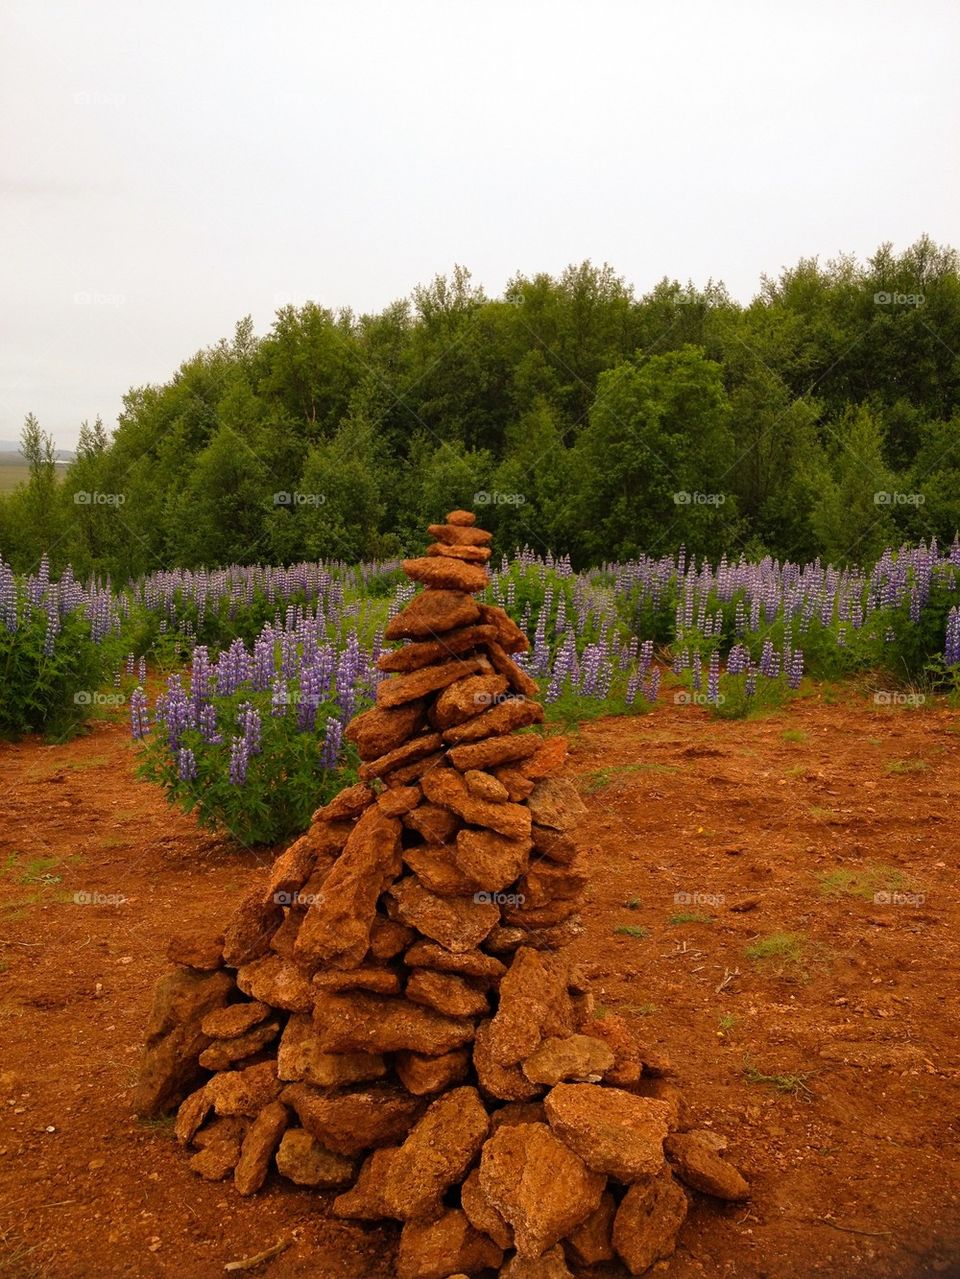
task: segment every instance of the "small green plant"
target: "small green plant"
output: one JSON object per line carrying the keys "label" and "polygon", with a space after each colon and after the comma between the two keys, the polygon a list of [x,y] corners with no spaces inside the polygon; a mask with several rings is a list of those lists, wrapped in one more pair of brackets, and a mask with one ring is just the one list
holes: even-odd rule
{"label": "small green plant", "polygon": [[773,972],[778,976],[798,978],[805,978],[807,974],[806,962],[808,957],[809,943],[801,934],[779,931],[764,937],[757,938],[745,948],[745,954],[759,968]]}
{"label": "small green plant", "polygon": [[784,742],[791,743],[805,743],[808,739],[808,734],[798,729],[787,729],[782,732],[781,737]]}
{"label": "small green plant", "polygon": [[893,774],[910,774],[923,771],[929,767],[929,762],[923,759],[914,757],[902,760],[891,761],[887,766],[887,772]]}
{"label": "small green plant", "polygon": [[810,1077],[809,1073],[766,1073],[758,1069],[747,1059],[744,1066],[743,1074],[748,1083],[765,1085],[773,1088],[780,1093],[799,1096],[807,1100],[812,1099],[813,1095],[806,1082]]}
{"label": "small green plant", "polygon": [[649,1002],[643,1003],[627,1003],[622,1005],[622,1011],[632,1015],[644,1017],[652,1015],[656,1012],[657,1008],[656,1004]]}
{"label": "small green plant", "polygon": [[817,876],[819,891],[826,896],[854,896],[871,902],[878,893],[890,893],[900,891],[905,887],[903,873],[895,868],[883,865],[871,864],[859,870],[840,868]]}
{"label": "small green plant", "polygon": [[694,923],[711,924],[714,922],[714,917],[706,914],[694,912],[677,912],[669,918],[668,923],[675,926]]}
{"label": "small green plant", "polygon": [[615,934],[629,936],[636,939],[645,939],[649,934],[649,929],[643,926],[629,925],[621,925],[614,929]]}
{"label": "small green plant", "polygon": [[642,899],[634,896],[625,900],[623,904],[626,909],[633,910],[640,909],[643,905]]}
{"label": "small green plant", "polygon": [[718,1034],[725,1035],[733,1029],[736,1023],[736,1018],[734,1014],[726,1013],[719,1016],[718,1021]]}

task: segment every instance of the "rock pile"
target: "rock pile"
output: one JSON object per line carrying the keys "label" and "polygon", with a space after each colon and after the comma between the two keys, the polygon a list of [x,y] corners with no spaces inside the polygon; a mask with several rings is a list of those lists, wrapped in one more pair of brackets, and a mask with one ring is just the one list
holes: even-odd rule
{"label": "rock pile", "polygon": [[361,756],[360,780],[316,813],[310,830],[277,859],[267,879],[249,892],[220,937],[176,937],[167,952],[176,966],[158,984],[136,1103],[139,1114],[158,1114],[178,1104],[176,1137],[193,1151],[189,1165],[207,1180],[231,1176],[240,1194],[257,1192],[271,1168],[298,1185],[338,1191],[332,1212],[344,1218],[401,1222],[398,1279],[436,1279],[493,1272],[516,1279],[554,1279],[617,1256],[634,1275],[672,1253],[689,1205],[685,1185],[728,1200],[744,1199],[749,1189],[712,1134],[685,1131],[682,1101],[663,1062],[640,1047],[621,1018],[596,1015],[588,985],[557,951],[580,932],[577,911],[592,855],[570,833],[583,809],[574,787],[560,778],[567,742],[529,730],[543,718],[534,683],[510,656],[527,648],[527,639],[503,611],[473,598],[487,586],[488,535],[468,512],[457,511],[429,530],[435,542],[403,569],[425,588],[388,624],[387,639],[408,641],[383,655],[375,706],[353,719],[346,734]]}

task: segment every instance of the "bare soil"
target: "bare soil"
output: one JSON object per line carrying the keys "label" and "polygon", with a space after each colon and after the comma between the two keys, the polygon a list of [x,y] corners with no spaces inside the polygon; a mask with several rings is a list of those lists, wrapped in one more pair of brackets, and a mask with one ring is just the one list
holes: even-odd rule
{"label": "bare soil", "polygon": [[[673,1259],[655,1269],[670,1279],[723,1276],[739,1279],[908,1279],[930,1275],[960,1276],[960,1051],[957,1044],[960,715],[942,707],[879,709],[852,696],[831,703],[816,694],[762,721],[718,722],[697,707],[662,705],[644,718],[596,720],[577,735],[568,772],[582,789],[590,814],[579,834],[599,850],[575,957],[590,968],[600,1006],[628,1017],[644,1041],[670,1056],[694,1120],[723,1132],[755,1192],[747,1207],[697,1199]],[[0,848],[0,1274],[9,1279],[133,1276],[214,1279],[227,1264],[288,1241],[284,1250],[251,1273],[271,1279],[388,1279],[397,1233],[330,1219],[329,1198],[274,1180],[250,1201],[192,1175],[167,1123],[140,1123],[129,1110],[140,1041],[170,932],[226,916],[272,850],[253,851],[198,830],[193,820],[168,809],[159,790],[134,780],[135,752],[122,725],[102,723],[81,739],[60,747],[33,740],[0,748],[3,806]]]}

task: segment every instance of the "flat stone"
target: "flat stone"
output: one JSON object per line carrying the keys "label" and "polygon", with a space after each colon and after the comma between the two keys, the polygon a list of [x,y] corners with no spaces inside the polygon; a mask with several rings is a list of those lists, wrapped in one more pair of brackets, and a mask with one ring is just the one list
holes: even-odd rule
{"label": "flat stone", "polygon": [[484,1145],[480,1165],[480,1186],[486,1198],[513,1230],[518,1256],[535,1260],[570,1233],[593,1213],[599,1205],[607,1180],[587,1168],[583,1161],[558,1140],[546,1125],[535,1124],[501,1126]]}
{"label": "flat stone", "polygon": [[229,1039],[243,1034],[265,1020],[270,1015],[271,1009],[265,1004],[259,1001],[248,1001],[228,1005],[224,1007],[215,1009],[204,1018],[201,1024],[203,1033],[215,1039]]}
{"label": "flat stone", "polygon": [[454,854],[455,863],[460,872],[478,887],[490,892],[499,892],[515,881],[527,868],[531,843],[529,839],[511,839],[492,831],[463,828],[458,832]]}
{"label": "flat stone", "polygon": [[466,722],[444,730],[442,739],[450,745],[459,745],[478,741],[488,737],[505,735],[540,722],[544,719],[544,710],[539,702],[515,694]]}
{"label": "flat stone", "polygon": [[398,771],[407,766],[417,763],[422,759],[438,752],[442,746],[442,740],[439,734],[431,733],[412,738],[395,750],[363,763],[360,767],[360,775],[368,779],[387,778],[391,781],[390,774]]}
{"label": "flat stone", "polygon": [[522,1068],[524,1073],[531,1082],[553,1086],[564,1081],[599,1081],[607,1070],[613,1067],[615,1059],[610,1047],[601,1040],[582,1034],[575,1034],[564,1038],[550,1037],[544,1039],[534,1053],[523,1062]]}
{"label": "flat stone", "polygon": [[517,767],[529,779],[536,781],[549,777],[563,769],[569,755],[569,739],[564,736],[552,736],[540,740],[539,749],[522,764]]}
{"label": "flat stone", "polygon": [[400,1052],[396,1054],[394,1064],[397,1074],[407,1091],[416,1096],[424,1096],[444,1091],[467,1076],[470,1065],[470,1054],[462,1049],[435,1056],[427,1056],[418,1053]]}
{"label": "flat stone", "polygon": [[534,734],[505,735],[507,736],[493,737],[470,744],[456,747],[448,752],[448,759],[458,771],[464,772],[474,769],[489,769],[505,763],[521,761],[535,753],[541,739]]}
{"label": "flat stone", "polygon": [[538,696],[539,690],[537,682],[512,659],[507,651],[494,639],[486,644],[485,648],[492,666],[497,673],[503,675],[514,690],[527,697],[534,698]]}
{"label": "flat stone", "polygon": [[428,526],[427,533],[437,541],[447,545],[485,546],[492,541],[492,534],[482,529],[462,526],[449,522],[441,525],[434,524]]}
{"label": "flat stone", "polygon": [[500,1126],[533,1123],[547,1124],[546,1118],[542,1100],[534,1101],[518,1101],[510,1102],[492,1111],[491,1116],[491,1130],[495,1132]]}
{"label": "flat stone", "polygon": [[322,1189],[334,1189],[350,1184],[354,1177],[355,1165],[352,1159],[328,1150],[303,1128],[288,1128],[284,1133],[276,1154],[276,1163],[279,1173],[296,1184]]}
{"label": "flat stone", "polygon": [[252,1194],[260,1189],[266,1177],[271,1161],[289,1122],[289,1110],[277,1100],[266,1106],[256,1118],[244,1137],[239,1160],[234,1170],[234,1183],[239,1194],[246,1196]]}
{"label": "flat stone", "polygon": [[506,966],[499,960],[478,950],[471,950],[455,953],[433,942],[419,940],[407,950],[403,960],[408,966],[427,968],[442,972],[456,973],[483,981],[488,984],[497,984],[506,971]]}
{"label": "flat stone", "polygon": [[499,781],[506,791],[510,802],[521,802],[527,798],[531,792],[535,783],[526,777],[516,768],[511,765],[503,765],[494,769],[491,775]]}
{"label": "flat stone", "polygon": [[373,1221],[390,1216],[383,1194],[387,1172],[392,1166],[399,1148],[395,1145],[376,1149],[366,1158],[352,1187],[337,1197],[332,1204],[332,1212],[337,1217],[354,1220]]}
{"label": "flat stone", "polygon": [[295,1111],[303,1127],[327,1149],[339,1155],[353,1156],[377,1147],[392,1145],[404,1139],[424,1108],[422,1102],[398,1088],[387,1085],[377,1085],[351,1092],[327,1092],[302,1083],[293,1083],[283,1089],[280,1099]]}
{"label": "flat stone", "polygon": [[510,795],[506,787],[490,773],[479,770],[468,770],[463,776],[468,790],[473,797],[496,803],[502,803],[510,800]]}
{"label": "flat stone", "polygon": [[407,828],[416,832],[429,844],[445,844],[461,825],[460,819],[446,808],[427,802],[404,815],[403,823]]}
{"label": "flat stone", "polygon": [[207,1097],[212,1103],[217,1114],[221,1116],[246,1116],[255,1118],[264,1107],[279,1097],[282,1087],[276,1073],[276,1061],[266,1061],[245,1068],[221,1072],[213,1076],[207,1083]]}
{"label": "flat stone", "polygon": [[374,959],[389,960],[399,955],[414,942],[416,934],[407,926],[379,915],[376,915],[371,928],[370,943],[370,954]]}
{"label": "flat stone", "polygon": [[237,984],[242,992],[272,1007],[295,1012],[308,1012],[313,1004],[314,992],[309,979],[296,964],[276,954],[269,954],[243,966],[237,973]]}
{"label": "flat stone", "polygon": [[558,1244],[535,1260],[514,1255],[500,1271],[500,1279],[573,1279],[572,1271],[567,1267],[563,1246]]}
{"label": "flat stone", "polygon": [[222,970],[209,972],[180,967],[163,974],[155,986],[133,1102],[133,1112],[143,1117],[159,1117],[176,1107],[198,1082],[200,1077],[199,1056],[210,1045],[210,1037],[201,1030],[205,1017],[216,1008],[222,1007],[235,992],[233,977]]}
{"label": "flat stone", "polygon": [[280,1041],[277,1064],[278,1077],[285,1082],[301,1081],[318,1086],[335,1087],[370,1081],[383,1077],[388,1069],[383,1056],[375,1053],[330,1053],[320,1049],[320,1039],[313,1027],[310,1015],[294,1014],[288,1021]]}
{"label": "flat stone", "polygon": [[436,768],[422,778],[423,791],[428,800],[448,808],[468,823],[488,828],[511,838],[518,839],[529,838],[531,825],[530,811],[524,806],[508,803],[491,803],[476,798],[470,794],[459,772],[452,768]]}
{"label": "flat stone", "polygon": [[490,1047],[490,1021],[483,1021],[477,1026],[473,1048],[473,1064],[481,1090],[486,1097],[511,1102],[526,1102],[538,1097],[544,1092],[542,1086],[529,1082],[519,1065],[503,1066],[493,1058]]}
{"label": "flat stone", "polygon": [[578,853],[578,845],[565,833],[542,826],[534,822],[531,828],[531,837],[534,849],[540,854],[561,865],[568,865],[574,861]]}
{"label": "flat stone", "polygon": [[566,1037],[574,1032],[573,1008],[567,987],[568,963],[557,956],[545,954],[521,947],[515,954],[510,967],[501,982],[499,1008],[490,1025],[490,1050],[494,1060],[505,1066],[515,1065],[527,1059],[546,1037]]}
{"label": "flat stone", "polygon": [[612,1240],[613,1224],[617,1208],[616,1200],[609,1191],[605,1191],[597,1208],[590,1216],[567,1237],[567,1246],[573,1260],[580,1266],[589,1267],[613,1260],[615,1255]]}
{"label": "flat stone", "polygon": [[264,904],[264,889],[258,887],[246,895],[235,912],[225,931],[223,954],[225,964],[230,967],[238,968],[266,954],[269,949],[270,939],[283,920],[283,912],[280,906],[271,900]]}
{"label": "flat stone", "polygon": [[729,1202],[741,1202],[750,1198],[750,1189],[747,1182],[738,1170],[698,1136],[691,1133],[672,1133],[665,1141],[664,1148],[675,1173],[682,1181],[696,1190]]}
{"label": "flat stone", "polygon": [[528,905],[522,899],[521,885],[518,884],[517,904],[505,903],[502,911],[504,924],[521,927],[529,931],[554,927],[565,921],[579,910],[579,901],[575,899],[557,899],[548,904],[534,907]]}
{"label": "flat stone", "polygon": [[456,845],[436,845],[426,844],[404,850],[403,861],[415,874],[418,880],[427,890],[440,896],[472,896],[480,886],[460,869],[454,859]]}
{"label": "flat stone", "polygon": [[633,1276],[644,1274],[655,1262],[669,1258],[675,1252],[678,1235],[687,1214],[687,1197],[668,1172],[660,1176],[645,1178],[630,1187],[621,1202],[614,1219],[613,1234],[614,1249]]}
{"label": "flat stone", "polygon": [[407,1051],[438,1055],[460,1048],[473,1041],[474,1025],[469,1019],[447,1017],[430,1008],[415,1004],[405,999],[380,996],[358,992],[335,994],[319,992],[314,1009],[314,1025],[323,1051],[336,1053],[353,1052],[373,1053]]}
{"label": "flat stone", "polygon": [[466,527],[471,527],[476,525],[477,517],[475,513],[462,509],[456,509],[445,516],[445,524]]}
{"label": "flat stone", "polygon": [[428,589],[422,591],[387,623],[384,636],[388,641],[408,638],[416,640],[427,640],[462,627],[475,625],[480,619],[480,609],[469,593],[453,590]]}
{"label": "flat stone", "polygon": [[486,1197],[480,1184],[479,1169],[474,1167],[461,1186],[461,1206],[472,1226],[477,1230],[487,1235],[500,1247],[506,1250],[513,1247],[513,1233],[511,1229]]}
{"label": "flat stone", "polygon": [[518,891],[524,896],[524,908],[539,909],[560,900],[571,901],[580,897],[590,877],[589,858],[583,849],[569,865],[560,865],[547,860],[539,860],[533,863],[518,886]]}
{"label": "flat stone", "polygon": [[580,1029],[583,1034],[604,1042],[613,1053],[614,1063],[604,1074],[605,1082],[618,1087],[630,1087],[639,1081],[643,1073],[643,1066],[638,1043],[626,1020],[618,1015],[608,1013],[601,1018],[592,1018],[581,1023]]}
{"label": "flat stone", "polygon": [[486,547],[452,546],[441,543],[431,543],[426,547],[425,554],[429,556],[443,557],[462,560],[471,563],[487,563],[491,556],[491,551]]}
{"label": "flat stone", "polygon": [[292,895],[300,891],[313,872],[317,858],[314,841],[306,834],[296,841],[274,861],[262,899],[262,904],[267,907],[290,904]]}
{"label": "flat stone", "polygon": [[466,952],[478,946],[500,919],[500,909],[489,901],[477,900],[471,896],[454,896],[442,897],[426,890],[414,876],[409,876],[393,885],[390,891],[396,902],[399,919],[452,952]]}
{"label": "flat stone", "polygon": [[279,1020],[273,1019],[255,1026],[244,1034],[228,1039],[216,1039],[200,1054],[199,1063],[204,1069],[215,1071],[226,1069],[237,1062],[254,1055],[267,1046],[278,1034],[280,1027]]}
{"label": "flat stone", "polygon": [[427,969],[415,969],[408,980],[405,993],[408,1000],[431,1007],[448,1016],[459,1017],[485,1016],[489,1011],[489,1005],[486,996],[470,984],[468,979],[458,975],[441,973]]}
{"label": "flat stone", "polygon": [[484,645],[495,638],[495,628],[491,626],[469,625],[445,632],[441,638],[407,644],[402,647],[383,653],[377,661],[378,670],[388,672],[406,672],[456,657]]}
{"label": "flat stone", "polygon": [[382,1195],[390,1216],[403,1220],[417,1219],[437,1215],[446,1190],[462,1182],[481,1149],[489,1131],[488,1116],[475,1088],[460,1087],[447,1092],[431,1103],[410,1131],[385,1173]]}
{"label": "flat stone", "polygon": [[[342,790],[329,802],[315,811],[313,815],[313,822],[332,823],[356,819],[374,802],[375,796],[371,788],[362,781]],[[352,741],[351,729],[357,720],[353,720],[345,732],[346,739]]]}
{"label": "flat stone", "polygon": [[212,1106],[212,1102],[207,1097],[205,1084],[193,1092],[181,1103],[178,1109],[174,1127],[175,1138],[182,1144],[189,1144],[205,1120]]}
{"label": "flat stone", "polygon": [[492,625],[496,628],[497,636],[496,642],[508,653],[525,652],[529,647],[529,642],[525,633],[513,620],[505,610],[498,606],[486,604],[480,604],[481,621],[485,624]]}
{"label": "flat stone", "polygon": [[355,744],[362,760],[371,760],[388,753],[403,745],[420,729],[425,720],[426,704],[424,700],[414,700],[390,709],[374,706],[354,717],[343,732],[346,740]]}
{"label": "flat stone", "polygon": [[469,1276],[500,1268],[504,1253],[493,1241],[473,1228],[461,1209],[449,1209],[432,1222],[407,1221],[402,1229],[396,1267],[397,1279],[447,1279],[455,1270]]}
{"label": "flat stone", "polygon": [[442,730],[458,725],[487,711],[506,690],[507,682],[503,676],[483,674],[469,676],[458,680],[443,691],[431,708],[430,719],[435,728]]}
{"label": "flat stone", "polygon": [[478,565],[455,558],[439,556],[426,556],[420,558],[404,560],[401,565],[407,577],[426,586],[441,589],[478,593],[486,590],[490,580],[486,571]]}
{"label": "flat stone", "polygon": [[398,787],[384,791],[378,798],[377,803],[381,811],[390,817],[401,817],[416,807],[420,801],[422,796],[421,788],[416,785]]}
{"label": "flat stone", "polygon": [[558,1084],[547,1096],[544,1103],[548,1121],[555,1135],[584,1160],[591,1169],[628,1184],[659,1172],[665,1163],[663,1143],[668,1131],[668,1107],[656,1100],[639,1097],[620,1089],[584,1084]]}
{"label": "flat stone", "polygon": [[398,974],[390,968],[375,964],[364,964],[359,967],[345,970],[328,969],[319,971],[313,975],[312,983],[315,988],[329,992],[338,992],[350,990],[364,990],[380,994],[399,994],[401,988]]}
{"label": "flat stone", "polygon": [[548,777],[537,783],[526,802],[536,823],[557,830],[564,831],[576,825],[586,815],[586,808],[573,784],[565,778]]}
{"label": "flat stone", "polygon": [[188,1166],[205,1180],[212,1181],[222,1180],[232,1172],[240,1157],[241,1143],[236,1139],[221,1139],[206,1146],[188,1160]]}
{"label": "flat stone", "polygon": [[[293,961],[297,936],[304,917],[306,913],[306,906],[298,905],[286,911],[284,921],[273,935],[270,941],[270,950],[289,961]],[[290,897],[296,896],[297,900],[313,901],[313,895],[308,896],[302,891]]]}
{"label": "flat stone", "polygon": [[167,946],[166,955],[170,961],[201,971],[213,971],[223,967],[223,934],[198,933],[180,933],[171,938]]}
{"label": "flat stone", "polygon": [[295,951],[297,957],[311,964],[325,962],[341,968],[350,968],[360,963],[369,948],[371,931],[379,895],[400,871],[400,821],[384,814],[374,805],[366,810],[357,823],[336,863],[325,881],[317,899],[309,909],[298,936]]}
{"label": "flat stone", "polygon": [[204,1149],[216,1142],[226,1140],[237,1143],[237,1157],[239,1157],[239,1148],[252,1120],[244,1116],[235,1115],[233,1116],[216,1116],[195,1134],[192,1143],[197,1149]]}

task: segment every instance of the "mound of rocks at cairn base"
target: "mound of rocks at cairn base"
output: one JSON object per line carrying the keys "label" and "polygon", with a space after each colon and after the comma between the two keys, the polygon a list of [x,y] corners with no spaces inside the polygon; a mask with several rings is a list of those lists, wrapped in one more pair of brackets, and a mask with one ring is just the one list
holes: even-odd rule
{"label": "mound of rocks at cairn base", "polygon": [[489,536],[466,511],[428,529],[435,542],[403,568],[424,589],[388,623],[387,638],[406,642],[381,656],[376,705],[356,717],[345,731],[361,757],[360,779],[317,812],[310,827],[252,887],[221,933],[172,939],[167,953],[174,966],[157,984],[135,1105],[141,1116],[177,1109],[175,1132],[199,1177],[230,1178],[242,1196],[258,1191],[272,1169],[298,1186],[336,1192],[333,1214],[358,1222],[394,1220],[399,1228],[398,1279],[434,1279],[495,1273],[515,1279],[555,1279],[616,1258],[635,1276],[672,1253],[693,1191],[732,1201],[747,1198],[748,1186],[711,1133],[690,1131],[666,1062],[637,1043],[622,1018],[596,1015],[588,985],[558,951],[582,931],[577,909],[597,850],[580,847],[574,831],[584,808],[572,784],[559,777],[566,757],[565,739],[540,735],[536,685],[511,656],[528,648],[526,637],[505,612],[473,598],[486,587]]}

